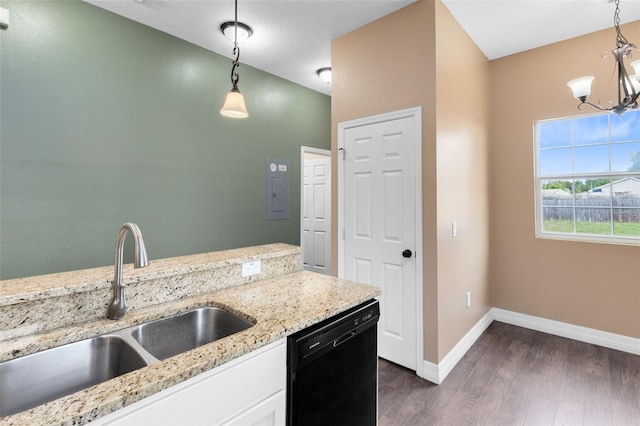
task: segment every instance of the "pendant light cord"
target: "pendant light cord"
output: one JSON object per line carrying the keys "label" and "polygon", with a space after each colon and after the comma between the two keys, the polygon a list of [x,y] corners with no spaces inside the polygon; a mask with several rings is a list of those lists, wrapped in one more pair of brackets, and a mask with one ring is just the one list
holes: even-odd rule
{"label": "pendant light cord", "polygon": [[231,76],[231,82],[234,90],[238,90],[237,87],[239,80],[239,75],[237,71],[236,71],[239,66],[240,50],[237,41],[238,22],[237,18],[238,12],[238,2],[239,1],[235,0],[235,7],[234,30],[234,42],[233,55],[235,55],[235,59],[232,63]]}

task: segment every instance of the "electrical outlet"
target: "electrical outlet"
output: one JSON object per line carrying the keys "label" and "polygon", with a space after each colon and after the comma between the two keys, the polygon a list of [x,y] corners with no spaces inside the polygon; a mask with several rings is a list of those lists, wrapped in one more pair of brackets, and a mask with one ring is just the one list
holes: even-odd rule
{"label": "electrical outlet", "polygon": [[257,261],[246,262],[242,264],[242,276],[245,277],[253,275],[258,274],[261,272],[261,261],[259,260],[255,260]]}
{"label": "electrical outlet", "polygon": [[467,292],[466,295],[466,306],[468,309],[471,305],[471,292]]}

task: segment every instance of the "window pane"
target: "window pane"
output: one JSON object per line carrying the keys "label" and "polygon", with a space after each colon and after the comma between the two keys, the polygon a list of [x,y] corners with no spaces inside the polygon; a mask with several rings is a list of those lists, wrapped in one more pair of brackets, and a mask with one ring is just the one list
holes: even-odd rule
{"label": "window pane", "polygon": [[613,207],[640,208],[640,185],[640,179],[636,178],[624,178],[613,182]]}
{"label": "window pane", "polygon": [[620,141],[640,140],[640,111],[628,111],[620,116],[615,115],[611,115],[611,139],[613,142]]}
{"label": "window pane", "polygon": [[606,197],[610,197],[611,191],[611,179],[607,178],[597,178],[595,179],[591,179],[581,180],[577,181],[578,191],[579,192],[606,193]]}
{"label": "window pane", "polygon": [[609,115],[599,115],[576,119],[574,121],[574,144],[577,145],[591,144],[604,143],[608,143],[609,138],[608,131],[608,121]]}
{"label": "window pane", "polygon": [[[621,192],[616,192],[616,187],[614,182],[613,205],[614,235],[640,237],[640,189]],[[621,188],[629,189],[634,183],[640,187],[640,179],[634,178],[626,178],[618,181]]]}
{"label": "window pane", "polygon": [[612,172],[640,171],[640,142],[630,143],[612,144],[611,148],[612,152]]}
{"label": "window pane", "polygon": [[573,206],[573,194],[572,196],[573,181],[561,180],[546,180],[541,182],[542,206]]}
{"label": "window pane", "polygon": [[545,148],[567,146],[571,146],[571,120],[559,120],[555,121],[541,122],[537,124],[538,140],[539,148]]}
{"label": "window pane", "polygon": [[596,207],[592,208],[576,208],[576,232],[584,234],[608,235],[612,235],[611,224],[611,210],[608,208],[599,208]]}
{"label": "window pane", "polygon": [[635,222],[629,221],[614,221],[614,235],[620,236],[633,237],[640,237],[640,220],[636,220]]}
{"label": "window pane", "polygon": [[609,190],[604,192],[586,192],[580,193],[575,195],[575,205],[578,207],[599,207],[610,208],[612,200]]}
{"label": "window pane", "polygon": [[614,216],[614,235],[637,237],[640,237],[640,208],[614,208],[613,212]]}
{"label": "window pane", "polygon": [[574,173],[592,173],[609,172],[609,149],[608,145],[599,145],[595,146],[575,147],[575,166]]}
{"label": "window pane", "polygon": [[540,183],[540,192],[542,200],[542,232],[551,232],[574,233],[573,204],[573,181],[567,180],[545,180]]}
{"label": "window pane", "polygon": [[574,233],[574,228],[573,207],[543,207],[543,216],[542,231],[548,232]]}
{"label": "window pane", "polygon": [[543,176],[565,174],[570,174],[572,171],[572,148],[562,148],[560,149],[553,149],[541,150],[539,154],[539,175]]}

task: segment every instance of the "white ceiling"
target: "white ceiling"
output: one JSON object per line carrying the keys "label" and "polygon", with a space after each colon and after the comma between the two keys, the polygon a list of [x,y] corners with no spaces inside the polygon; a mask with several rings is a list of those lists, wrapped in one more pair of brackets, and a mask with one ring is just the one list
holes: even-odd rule
{"label": "white ceiling", "polygon": [[[456,19],[489,59],[494,59],[571,38],[608,28],[613,28],[613,17],[616,6],[609,0],[442,0]],[[621,24],[640,20],[640,0],[620,0],[620,12]],[[640,46],[639,34],[625,34],[630,42]],[[612,29],[612,48],[615,48],[615,34]]]}
{"label": "white ceiling", "polygon": [[[411,4],[416,0],[239,0],[238,20],[251,26],[255,33],[241,48],[241,62],[326,94],[330,94],[330,87],[318,79],[315,70],[331,65],[331,40],[363,25]],[[581,35],[613,26],[613,14],[615,7],[609,0],[441,0],[489,59],[493,59]],[[89,3],[170,34],[230,58],[233,46],[219,31],[220,23],[233,20],[234,6],[233,0],[84,0]],[[621,0],[621,23],[640,20],[640,0]],[[640,46],[636,33],[626,37]]]}

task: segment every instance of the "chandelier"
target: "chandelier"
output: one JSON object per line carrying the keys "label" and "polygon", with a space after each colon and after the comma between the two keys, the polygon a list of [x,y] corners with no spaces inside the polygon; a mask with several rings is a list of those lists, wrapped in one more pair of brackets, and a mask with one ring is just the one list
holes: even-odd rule
{"label": "chandelier", "polygon": [[231,78],[232,88],[226,97],[225,102],[220,112],[223,116],[234,118],[244,118],[248,117],[248,113],[245,104],[244,98],[242,94],[238,89],[239,75],[237,71],[239,64],[240,50],[238,46],[238,22],[237,15],[238,1],[235,0],[234,40],[233,54],[235,58],[232,63]]}
{"label": "chandelier", "polygon": [[[593,75],[572,80],[567,84],[571,89],[575,98],[581,101],[577,108],[582,111],[582,106],[586,104],[602,111],[610,111],[620,115],[627,110],[638,108],[638,100],[640,93],[640,60],[633,62],[630,64],[634,69],[636,75],[630,75],[626,69],[624,63],[624,58],[632,58],[632,50],[639,50],[635,45],[629,42],[622,34],[620,29],[619,6],[619,0],[615,0],[616,9],[614,15],[614,21],[616,33],[616,48],[611,52],[615,58],[618,78],[618,104],[607,108],[587,101],[587,97],[591,94],[591,84],[594,79]],[[609,52],[605,52],[604,56]]]}

